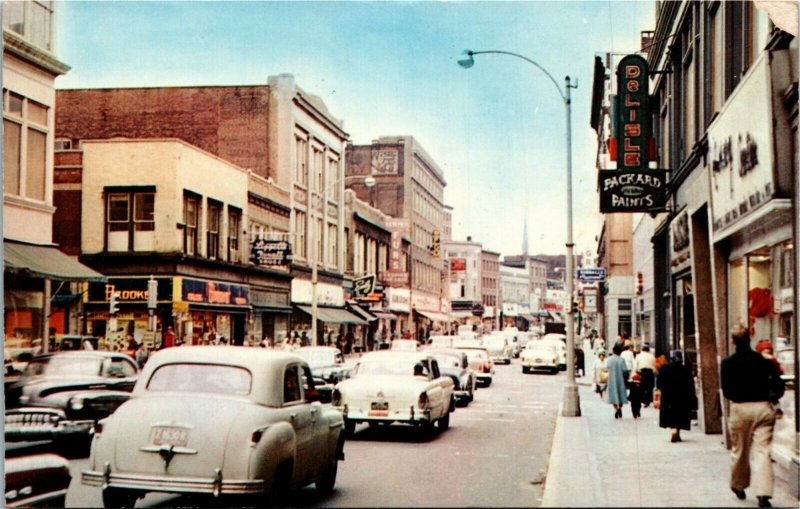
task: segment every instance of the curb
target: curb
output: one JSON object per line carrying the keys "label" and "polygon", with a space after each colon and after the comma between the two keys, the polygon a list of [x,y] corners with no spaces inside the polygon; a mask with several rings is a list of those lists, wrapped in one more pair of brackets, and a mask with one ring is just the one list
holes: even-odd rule
{"label": "curb", "polygon": [[562,420],[562,411],[563,403],[559,403],[558,407],[555,428],[545,479],[545,486],[542,501],[542,507],[556,507],[554,501],[555,495],[556,473],[560,472],[563,455],[561,449],[563,429]]}

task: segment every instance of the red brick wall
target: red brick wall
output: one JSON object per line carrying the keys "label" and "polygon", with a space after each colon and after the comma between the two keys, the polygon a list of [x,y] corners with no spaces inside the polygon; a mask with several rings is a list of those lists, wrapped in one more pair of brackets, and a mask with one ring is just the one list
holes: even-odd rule
{"label": "red brick wall", "polygon": [[56,136],[76,140],[120,137],[131,138],[178,138],[244,168],[252,169],[258,175],[268,178],[268,122],[269,90],[268,86],[241,86],[237,87],[194,87],[57,90]]}
{"label": "red brick wall", "polygon": [[[55,189],[53,195],[53,201],[56,208],[56,212],[53,217],[53,241],[60,246],[61,250],[69,255],[77,256],[81,254],[81,191],[77,190],[59,190]],[[102,211],[97,211],[98,214],[102,214]]]}
{"label": "red brick wall", "polygon": [[[376,145],[347,146],[346,155],[346,175],[369,175],[372,170],[372,151],[384,148],[389,148],[401,151],[398,157],[399,168],[397,175],[373,175],[376,179],[376,186],[371,190],[373,206],[391,217],[403,217],[404,189],[402,148],[395,145]],[[347,186],[355,192],[359,199],[370,204],[370,190],[362,185],[361,181],[357,180],[351,185]]]}

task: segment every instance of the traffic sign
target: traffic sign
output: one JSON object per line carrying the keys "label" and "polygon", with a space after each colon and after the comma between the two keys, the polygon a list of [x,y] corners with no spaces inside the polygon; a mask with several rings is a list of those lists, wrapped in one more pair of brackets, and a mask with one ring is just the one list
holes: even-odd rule
{"label": "traffic sign", "polygon": [[604,282],[606,279],[606,268],[598,268],[581,268],[577,270],[577,276],[579,280],[583,283],[596,282]]}

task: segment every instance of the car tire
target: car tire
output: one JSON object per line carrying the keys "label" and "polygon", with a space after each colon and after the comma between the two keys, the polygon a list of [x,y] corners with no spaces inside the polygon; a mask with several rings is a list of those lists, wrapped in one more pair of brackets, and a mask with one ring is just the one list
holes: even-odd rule
{"label": "car tire", "polygon": [[316,480],[315,485],[316,491],[323,495],[330,494],[334,488],[337,476],[338,468],[338,460],[334,459],[330,465],[326,469],[324,473]]}
{"label": "car tire", "polygon": [[488,387],[492,385],[492,380],[490,379],[485,382],[485,387]]}
{"label": "car tire", "polygon": [[346,436],[350,437],[354,435],[355,433],[355,427],[356,423],[355,422],[351,420],[345,419],[344,427],[344,431],[346,435]]}
{"label": "car tire", "polygon": [[102,491],[102,497],[103,507],[108,508],[134,508],[138,495],[133,491],[117,488],[107,488]]}
{"label": "car tire", "polygon": [[292,465],[290,461],[285,461],[279,465],[276,469],[272,485],[269,487],[269,491],[264,493],[266,505],[268,507],[279,507],[283,505],[287,499],[290,488]]}
{"label": "car tire", "polygon": [[527,374],[530,373],[530,368],[525,366],[522,367],[522,372],[523,374]]}
{"label": "car tire", "polygon": [[447,412],[445,415],[438,420],[438,429],[441,433],[442,432],[448,429],[450,424],[450,412]]}

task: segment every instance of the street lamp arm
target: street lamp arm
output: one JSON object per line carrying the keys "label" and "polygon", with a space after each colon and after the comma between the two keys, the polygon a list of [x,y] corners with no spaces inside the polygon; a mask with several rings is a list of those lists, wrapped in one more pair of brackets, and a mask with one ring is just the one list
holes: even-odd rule
{"label": "street lamp arm", "polygon": [[473,55],[484,54],[502,54],[517,57],[533,65],[542,71],[552,82],[565,103],[569,100],[561,89],[558,83],[546,69],[536,62],[520,54],[512,52],[500,50],[492,50],[478,51],[466,50],[465,53],[471,60]]}

